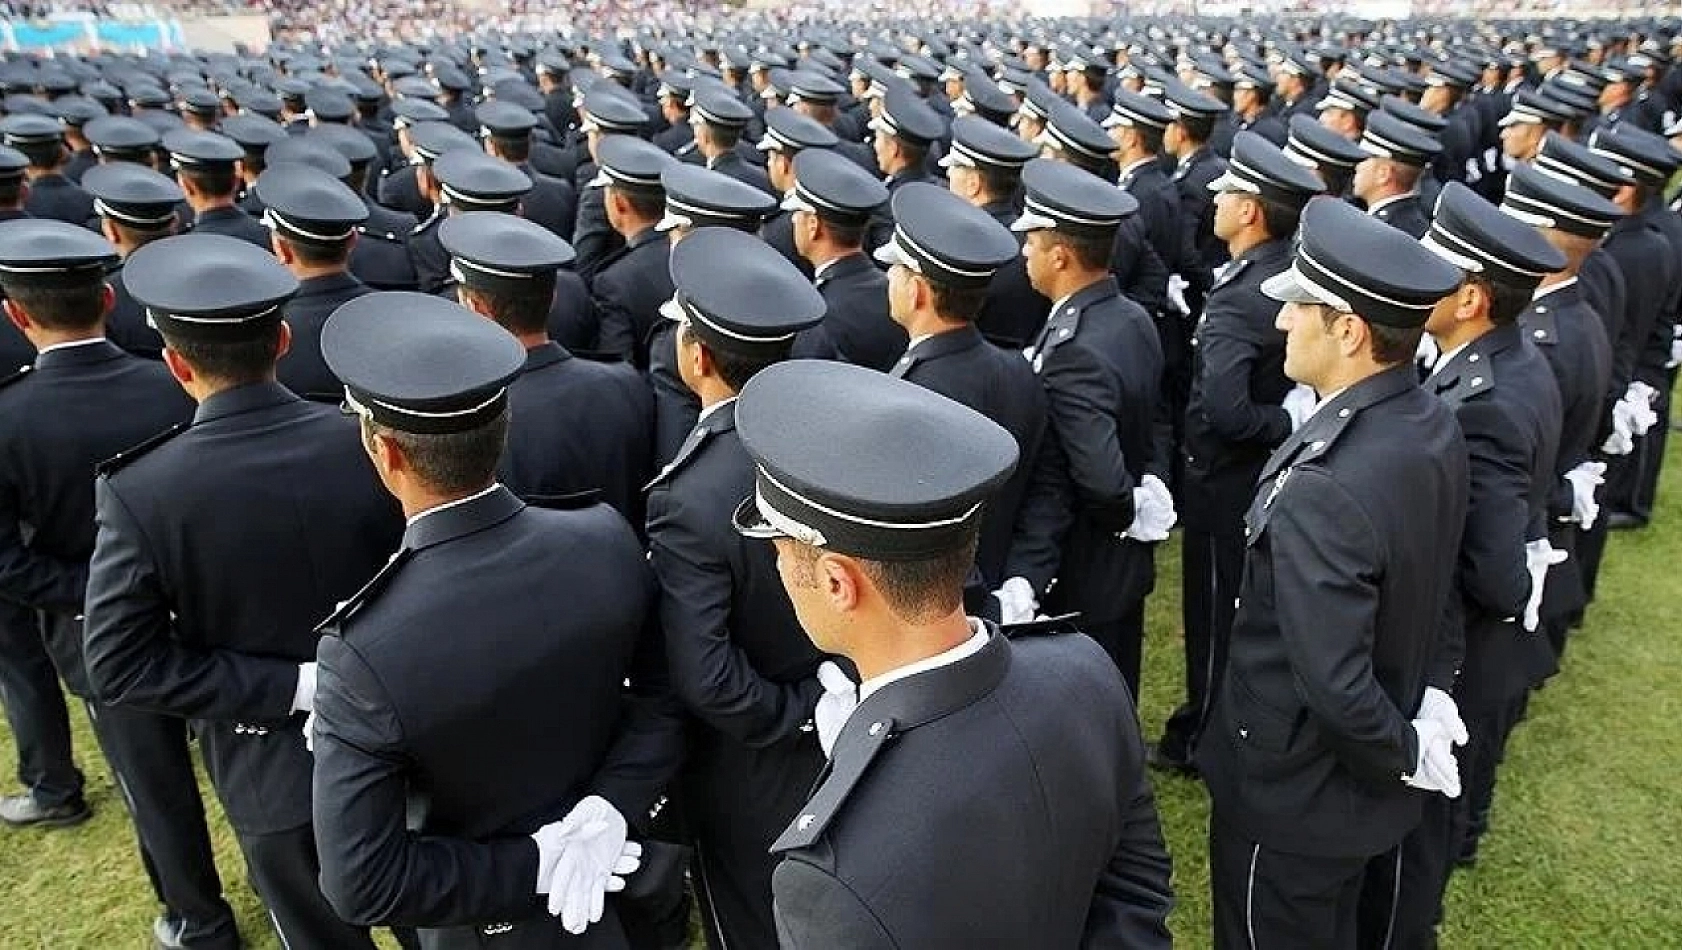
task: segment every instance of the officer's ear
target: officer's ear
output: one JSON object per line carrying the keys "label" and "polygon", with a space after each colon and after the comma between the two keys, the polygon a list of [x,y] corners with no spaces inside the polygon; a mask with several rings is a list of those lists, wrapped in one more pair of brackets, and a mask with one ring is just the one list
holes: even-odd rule
{"label": "officer's ear", "polygon": [[[814,562],[813,575],[820,595],[825,598],[832,610],[839,614],[851,613],[865,605],[874,591],[874,586],[866,574],[860,562],[848,556],[820,550]],[[874,592],[875,599],[881,599],[881,593]]]}
{"label": "officer's ear", "polygon": [[10,323],[19,330],[26,332],[33,325],[27,314],[10,298],[0,299],[0,306],[4,311]]}
{"label": "officer's ear", "polygon": [[288,322],[282,318],[277,329],[277,337],[276,359],[282,358],[289,352],[292,341],[292,331]]}

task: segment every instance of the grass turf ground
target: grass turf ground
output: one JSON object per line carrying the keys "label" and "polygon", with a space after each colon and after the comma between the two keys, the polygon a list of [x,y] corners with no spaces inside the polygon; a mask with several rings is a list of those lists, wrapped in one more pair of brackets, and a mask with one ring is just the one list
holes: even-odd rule
{"label": "grass turf ground", "polygon": [[[1451,886],[1442,943],[1446,950],[1465,948],[1661,948],[1682,946],[1682,809],[1676,806],[1675,779],[1682,767],[1682,576],[1668,573],[1682,562],[1682,440],[1673,440],[1655,525],[1643,532],[1615,534],[1603,567],[1599,600],[1569,649],[1564,669],[1531,704],[1529,720],[1519,727],[1504,767],[1490,834],[1475,869],[1457,874]],[[96,817],[79,828],[55,831],[0,829],[0,950],[100,950],[149,946],[149,924],[155,912],[115,787],[78,712],[76,739]],[[1192,780],[1155,776],[1159,806],[1173,859],[1178,906],[1171,921],[1180,947],[1209,946],[1206,843],[1207,802],[1201,786]],[[1177,552],[1171,543],[1160,553],[1158,590],[1150,601],[1142,706],[1146,735],[1154,738],[1179,697],[1181,665]],[[207,790],[221,871],[251,947],[278,948],[260,905],[244,883],[243,863],[213,797]],[[10,733],[0,730],[0,763],[14,761]]]}

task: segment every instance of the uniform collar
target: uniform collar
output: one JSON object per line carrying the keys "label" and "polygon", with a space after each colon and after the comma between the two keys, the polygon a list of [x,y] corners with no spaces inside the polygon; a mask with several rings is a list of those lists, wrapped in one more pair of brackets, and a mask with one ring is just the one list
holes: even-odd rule
{"label": "uniform collar", "polygon": [[426,510],[410,518],[403,536],[402,548],[418,551],[488,528],[507,520],[527,506],[499,482],[473,495]]}
{"label": "uniform collar", "polygon": [[71,365],[84,365],[106,361],[121,356],[123,352],[101,335],[85,339],[55,344],[40,350],[32,364],[36,370]]}
{"label": "uniform collar", "polygon": [[1378,201],[1369,206],[1367,214],[1376,216],[1383,210],[1393,205],[1409,199],[1417,199],[1420,194],[1416,191],[1411,191],[1401,194],[1393,195]]}
{"label": "uniform collar", "polygon": [[523,375],[564,361],[571,358],[572,354],[558,343],[551,341],[526,349],[526,361],[521,371]]}
{"label": "uniform collar", "polygon": [[627,250],[638,248],[652,243],[657,240],[663,242],[669,241],[665,234],[650,226],[627,240],[626,245]]}
{"label": "uniform collar", "polygon": [[348,271],[337,272],[310,278],[300,281],[297,296],[324,294],[357,288],[364,285],[359,279]]}
{"label": "uniform collar", "polygon": [[1362,411],[1412,389],[1418,389],[1416,370],[1411,359],[1355,383],[1325,400],[1301,427],[1276,449],[1264,467],[1258,483],[1266,481],[1287,466],[1299,461],[1308,461],[1321,455]]}
{"label": "uniform collar", "polygon": [[968,350],[980,345],[985,342],[980,330],[972,323],[960,327],[922,336],[909,344],[905,356],[918,361],[925,361]]}
{"label": "uniform collar", "polygon": [[1160,171],[1159,156],[1155,155],[1140,159],[1121,169],[1119,175],[1120,187],[1124,188],[1139,176],[1146,174],[1153,170]]}
{"label": "uniform collar", "polygon": [[826,283],[839,278],[877,269],[864,252],[854,252],[833,260],[827,263],[814,274],[814,283]]}
{"label": "uniform collar", "polygon": [[280,383],[273,381],[264,381],[239,386],[213,394],[202,401],[195,412],[193,421],[195,425],[226,417],[301,401],[299,397]]}
{"label": "uniform collar", "polygon": [[986,647],[990,638],[987,628],[978,620],[970,618],[971,636],[957,646],[930,657],[883,673],[863,681],[858,688],[859,700],[861,704],[885,687],[918,675],[938,670],[967,659]]}

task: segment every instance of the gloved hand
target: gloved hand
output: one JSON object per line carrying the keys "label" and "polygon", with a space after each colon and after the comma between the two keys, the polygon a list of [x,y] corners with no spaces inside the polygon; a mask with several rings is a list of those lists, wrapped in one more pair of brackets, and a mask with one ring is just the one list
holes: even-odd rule
{"label": "gloved hand", "polygon": [[1170,306],[1181,315],[1191,316],[1192,312],[1184,293],[1189,287],[1189,282],[1176,273],[1169,277],[1167,288],[1167,295]]}
{"label": "gloved hand", "polygon": [[1135,518],[1125,533],[1126,537],[1143,542],[1159,542],[1167,539],[1170,531],[1177,519],[1172,496],[1166,485],[1155,474],[1146,474],[1134,490]]}
{"label": "gloved hand", "polygon": [[814,713],[814,722],[821,747],[825,755],[829,756],[842,729],[859,702],[857,687],[834,661],[825,661],[818,667],[817,676],[825,691],[818,699]]}
{"label": "gloved hand", "polygon": [[1413,787],[1442,794],[1451,799],[1459,797],[1461,789],[1457,760],[1453,753],[1453,741],[1446,726],[1436,720],[1414,719],[1411,724],[1417,734],[1418,758],[1413,774],[1403,776],[1403,781]]}
{"label": "gloved hand", "polygon": [[1024,578],[1019,576],[1007,579],[993,595],[998,599],[1001,607],[1001,622],[1007,624],[1022,623],[1032,621],[1038,606],[1037,599],[1030,583]]}
{"label": "gloved hand", "polygon": [[[543,826],[531,835],[539,850],[539,864],[536,887],[536,894],[545,895],[552,893],[555,872],[568,839],[566,833],[562,831],[564,821],[556,821]],[[621,852],[621,856],[608,883],[607,892],[616,892],[624,888],[624,876],[633,873],[639,867],[642,850],[641,844],[628,841]]]}
{"label": "gloved hand", "polygon": [[1682,364],[1682,323],[1673,329],[1673,340],[1671,346],[1669,359],[1665,365],[1666,369],[1674,368]]}
{"label": "gloved hand", "polygon": [[1606,463],[1597,461],[1586,461],[1568,471],[1564,476],[1570,485],[1573,493],[1573,517],[1582,530],[1590,530],[1598,517],[1599,506],[1595,499],[1596,490],[1605,480]]}
{"label": "gloved hand", "polygon": [[1298,384],[1284,396],[1281,406],[1290,416],[1292,432],[1299,430],[1312,414],[1318,401],[1318,396],[1312,388],[1302,384]]}
{"label": "gloved hand", "polygon": [[1608,455],[1626,455],[1633,451],[1634,438],[1633,421],[1627,401],[1621,399],[1612,405],[1612,431],[1601,446],[1601,451]]}
{"label": "gloved hand", "polygon": [[1545,589],[1546,575],[1550,567],[1563,562],[1568,558],[1568,552],[1554,549],[1546,538],[1529,541],[1525,545],[1526,568],[1530,576],[1531,585],[1522,620],[1524,629],[1528,632],[1534,632],[1539,624],[1539,611]]}
{"label": "gloved hand", "polygon": [[1422,698],[1419,708],[1415,715],[1415,719],[1433,721],[1444,727],[1453,746],[1464,746],[1469,740],[1469,733],[1459,713],[1457,705],[1451,696],[1444,691],[1433,687],[1427,687]]}
{"label": "gloved hand", "polygon": [[[628,847],[626,821],[608,801],[593,795],[581,800],[559,824],[560,853],[553,865],[548,902],[549,913],[561,918],[564,930],[580,935],[589,925],[600,921],[605,908],[605,893],[623,889],[623,875],[631,873],[640,865],[640,848]],[[543,842],[539,841],[541,871]]]}
{"label": "gloved hand", "polygon": [[305,741],[306,751],[313,753],[314,736],[313,735],[317,719],[315,712],[312,709],[308,714],[301,730]]}
{"label": "gloved hand", "polygon": [[1633,436],[1644,436],[1658,420],[1655,412],[1652,407],[1658,396],[1658,391],[1646,383],[1634,380],[1630,384],[1622,401],[1628,404],[1628,410]]}
{"label": "gloved hand", "polygon": [[312,661],[299,664],[299,673],[291,708],[291,712],[312,712],[316,688],[318,666],[316,662]]}
{"label": "gloved hand", "polygon": [[1418,366],[1427,371],[1433,368],[1441,352],[1434,339],[1428,334],[1422,334],[1416,348],[1415,361]]}

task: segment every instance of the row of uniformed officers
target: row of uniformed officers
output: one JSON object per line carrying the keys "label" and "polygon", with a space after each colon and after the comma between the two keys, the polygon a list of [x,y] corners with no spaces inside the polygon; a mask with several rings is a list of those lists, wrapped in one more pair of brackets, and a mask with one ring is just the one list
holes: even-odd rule
{"label": "row of uniformed officers", "polygon": [[[1013,130],[976,114],[947,123],[913,85],[879,78],[863,91],[874,154],[868,163],[812,116],[766,109],[763,180],[733,149],[754,111],[715,88],[685,98],[703,168],[639,136],[647,119],[630,93],[602,84],[581,96],[582,189],[568,243],[533,210],[536,176],[440,120],[418,118],[396,137],[435,213],[399,247],[425,293],[373,291],[354,276],[373,208],[346,153],[315,131],[269,145],[250,235],[216,234],[248,152],[208,130],[164,134],[176,175],[118,161],[84,170],[90,215],[0,223],[0,282],[8,317],[37,355],[0,390],[0,593],[10,607],[0,665],[30,793],[0,803],[11,824],[69,824],[86,816],[56,678],[84,700],[123,792],[158,902],[157,946],[236,947],[186,749],[190,722],[259,894],[287,946],[359,947],[378,924],[423,947],[669,946],[684,940],[684,868],[713,946],[1166,946],[1169,869],[1143,766],[1200,772],[1208,784],[1218,946],[1431,946],[1449,867],[1476,857],[1503,743],[1585,607],[1604,530],[1595,484],[1646,444],[1667,367],[1652,357],[1676,313],[1677,221],[1656,193],[1681,160],[1661,137],[1616,122],[1576,144],[1544,93],[1519,91],[1499,124],[1511,159],[1496,205],[1452,180],[1426,205],[1414,192],[1438,144],[1397,102],[1362,109],[1357,95],[1290,122],[1284,146],[1239,129],[1223,161],[1206,144],[1220,103],[1169,80],[1160,97],[1117,89],[1104,121],[1026,95]],[[1148,750],[1133,714],[1154,546],[1184,519],[1188,700]],[[0,122],[15,174],[65,135],[20,114]],[[1165,141],[1182,157],[1171,178],[1157,160]],[[1328,196],[1351,182],[1366,211]],[[788,80],[838,97],[821,74]]]}

